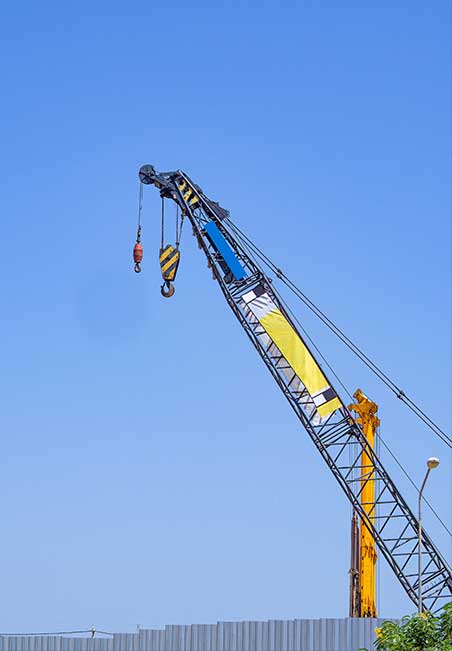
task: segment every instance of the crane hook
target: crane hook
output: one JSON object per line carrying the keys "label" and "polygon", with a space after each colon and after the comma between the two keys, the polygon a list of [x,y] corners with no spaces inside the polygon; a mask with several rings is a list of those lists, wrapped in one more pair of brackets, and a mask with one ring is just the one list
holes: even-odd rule
{"label": "crane hook", "polygon": [[137,274],[141,272],[141,264],[143,257],[143,248],[141,242],[141,226],[139,225],[138,227],[136,243],[134,247],[133,254],[133,259],[135,263],[134,270]]}
{"label": "crane hook", "polygon": [[168,298],[173,296],[175,292],[175,289],[173,283],[167,280],[165,280],[161,287],[161,293],[163,297]]}

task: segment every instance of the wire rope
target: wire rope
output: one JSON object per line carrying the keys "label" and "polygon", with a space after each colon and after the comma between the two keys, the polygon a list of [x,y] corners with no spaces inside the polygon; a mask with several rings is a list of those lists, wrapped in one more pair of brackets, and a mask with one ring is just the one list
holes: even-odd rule
{"label": "wire rope", "polygon": [[143,185],[140,181],[139,187],[139,191],[138,212],[138,229],[142,228],[141,227],[142,206],[143,204]]}
{"label": "wire rope", "polygon": [[[86,633],[92,634],[94,629],[89,629],[87,630],[59,631],[55,632],[24,632],[4,633],[0,633],[0,637],[7,636],[12,636],[10,637],[19,636],[48,636],[69,635],[88,634]],[[94,628],[95,633],[111,636],[115,634],[111,632],[102,631]]]}

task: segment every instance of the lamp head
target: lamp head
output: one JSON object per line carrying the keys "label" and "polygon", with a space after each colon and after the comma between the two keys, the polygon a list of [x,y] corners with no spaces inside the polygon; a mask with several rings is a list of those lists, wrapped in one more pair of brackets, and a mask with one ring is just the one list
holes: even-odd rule
{"label": "lamp head", "polygon": [[427,465],[429,470],[433,469],[437,467],[438,467],[440,462],[438,458],[434,457],[430,457],[427,461]]}

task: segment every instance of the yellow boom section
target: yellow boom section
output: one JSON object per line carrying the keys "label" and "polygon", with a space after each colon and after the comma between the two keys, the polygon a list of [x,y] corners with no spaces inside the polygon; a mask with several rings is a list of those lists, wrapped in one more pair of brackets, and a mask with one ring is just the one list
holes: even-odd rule
{"label": "yellow boom section", "polygon": [[[308,349],[280,311],[276,309],[271,311],[260,319],[261,324],[294,370],[303,382],[311,396],[315,396],[328,386],[328,382]],[[317,411],[321,417],[325,417],[341,406],[338,398],[334,397],[317,405]]]}
{"label": "yellow boom section", "polygon": [[[359,617],[377,617],[376,598],[376,564],[377,556],[374,538],[361,520],[360,527],[360,571],[359,578],[360,600]],[[374,449],[375,441],[375,434],[380,421],[376,414],[378,406],[364,395],[359,388],[354,394],[356,404],[349,405],[349,409],[354,411],[358,416],[356,420],[361,426],[368,443],[370,451]],[[371,458],[364,450],[361,456],[361,485],[362,489],[360,498],[363,509],[369,516],[370,521],[374,524],[375,506],[375,468]]]}
{"label": "yellow boom section", "polygon": [[318,364],[301,338],[275,303],[269,290],[260,285],[253,290],[243,295],[242,300],[247,307],[256,317],[266,333],[286,361],[310,396],[311,407],[317,412],[317,418],[325,418],[341,407],[342,404]]}

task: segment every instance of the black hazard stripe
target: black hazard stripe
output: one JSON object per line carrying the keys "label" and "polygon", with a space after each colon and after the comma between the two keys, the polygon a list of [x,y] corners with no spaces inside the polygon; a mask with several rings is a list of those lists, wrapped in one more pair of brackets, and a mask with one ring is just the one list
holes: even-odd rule
{"label": "black hazard stripe", "polygon": [[175,263],[168,269],[164,272],[162,272],[163,279],[166,280],[174,280],[179,262],[178,258]]}
{"label": "black hazard stripe", "polygon": [[199,202],[199,198],[196,193],[194,189],[190,186],[183,180],[178,185],[179,189],[183,195],[183,199],[190,205],[192,209],[197,209]]}
{"label": "black hazard stripe", "polygon": [[172,245],[167,245],[164,249],[160,249],[160,254],[159,258],[162,267],[166,262],[168,257],[172,254],[175,249]]}
{"label": "black hazard stripe", "polygon": [[327,387],[326,389],[312,396],[315,405],[318,407],[330,401],[336,397],[336,393],[331,387]]}
{"label": "black hazard stripe", "polygon": [[170,255],[165,257],[163,263],[161,260],[161,267],[162,277],[166,280],[173,280],[175,276],[180,259],[180,255],[178,251],[173,249]]}

